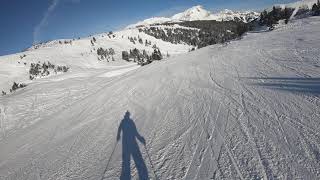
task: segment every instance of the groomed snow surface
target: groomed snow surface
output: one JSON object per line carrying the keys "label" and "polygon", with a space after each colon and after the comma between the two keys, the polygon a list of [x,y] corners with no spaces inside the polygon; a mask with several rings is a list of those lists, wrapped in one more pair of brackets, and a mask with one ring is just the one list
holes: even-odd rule
{"label": "groomed snow surface", "polygon": [[[211,46],[136,69],[129,64],[113,73],[90,71],[85,67],[81,76],[72,75],[77,71],[35,81],[25,88],[14,93],[0,98],[1,119],[0,162],[0,179],[118,179],[122,177],[161,179],[320,179],[320,173],[320,45],[320,17],[314,17],[294,21],[286,26],[280,26],[272,32],[250,33],[241,40],[224,45]],[[118,127],[120,140],[117,141]]]}

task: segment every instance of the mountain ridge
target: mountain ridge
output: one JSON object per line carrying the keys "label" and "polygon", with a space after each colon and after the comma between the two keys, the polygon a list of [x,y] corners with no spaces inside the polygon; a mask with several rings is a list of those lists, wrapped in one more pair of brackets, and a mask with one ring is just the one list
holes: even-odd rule
{"label": "mountain ridge", "polygon": [[134,28],[140,26],[145,26],[153,24],[158,24],[170,22],[195,21],[198,20],[209,20],[224,21],[239,20],[237,21],[249,22],[259,17],[259,13],[252,11],[234,11],[227,9],[221,11],[216,13],[211,12],[207,10],[201,5],[197,5],[185,10],[185,11],[176,14],[170,17],[154,17],[143,20],[131,25],[127,26],[127,28]]}

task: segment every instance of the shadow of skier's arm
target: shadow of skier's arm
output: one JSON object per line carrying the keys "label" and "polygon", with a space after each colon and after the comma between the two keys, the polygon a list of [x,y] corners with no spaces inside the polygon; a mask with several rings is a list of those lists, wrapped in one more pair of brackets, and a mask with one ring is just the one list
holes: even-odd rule
{"label": "shadow of skier's arm", "polygon": [[135,130],[135,135],[138,140],[144,145],[146,145],[146,142],[144,137],[139,134],[139,132],[138,132],[136,127],[134,123],[133,125]]}

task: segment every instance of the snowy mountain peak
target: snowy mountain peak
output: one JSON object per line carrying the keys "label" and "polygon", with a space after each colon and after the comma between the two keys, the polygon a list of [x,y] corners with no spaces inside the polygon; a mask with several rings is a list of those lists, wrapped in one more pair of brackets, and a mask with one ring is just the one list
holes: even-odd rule
{"label": "snowy mountain peak", "polygon": [[181,13],[179,13],[171,17],[173,18],[170,18],[174,20],[187,21],[201,20],[205,19],[210,16],[211,13],[203,8],[201,5],[197,5],[199,6],[195,6]]}
{"label": "snowy mountain peak", "polygon": [[144,20],[132,25],[130,25],[126,28],[133,28],[139,26],[144,26],[154,24],[159,24],[169,22],[191,21],[202,20],[211,20],[222,21],[239,20],[244,22],[248,22],[256,18],[258,18],[259,15],[260,14],[252,11],[240,12],[235,12],[231,10],[227,9],[224,10],[218,13],[213,13],[205,9],[201,5],[197,5],[188,9],[183,12],[176,14],[171,17],[155,17]]}
{"label": "snowy mountain peak", "polygon": [[219,13],[229,14],[233,14],[234,12],[233,11],[228,9],[225,9]]}

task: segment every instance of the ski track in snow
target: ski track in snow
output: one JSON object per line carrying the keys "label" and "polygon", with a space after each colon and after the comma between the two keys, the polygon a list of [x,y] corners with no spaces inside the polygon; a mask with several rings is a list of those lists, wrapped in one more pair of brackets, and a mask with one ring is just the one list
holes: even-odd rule
{"label": "ski track in snow", "polygon": [[[121,173],[122,151],[121,141],[116,142],[116,135],[119,124],[125,112],[129,110],[139,132],[146,140],[146,146],[138,144],[151,179],[320,179],[320,84],[320,60],[320,17],[314,17],[295,21],[287,26],[279,27],[272,32],[250,33],[241,40],[232,42],[226,45],[215,45],[148,65],[135,70],[138,66],[128,65],[106,71],[88,71],[81,75],[77,72],[39,80],[24,89],[18,91],[9,96],[0,97],[1,125],[0,148],[0,179],[119,179]],[[138,179],[138,173],[132,160],[131,173],[133,179]]]}

